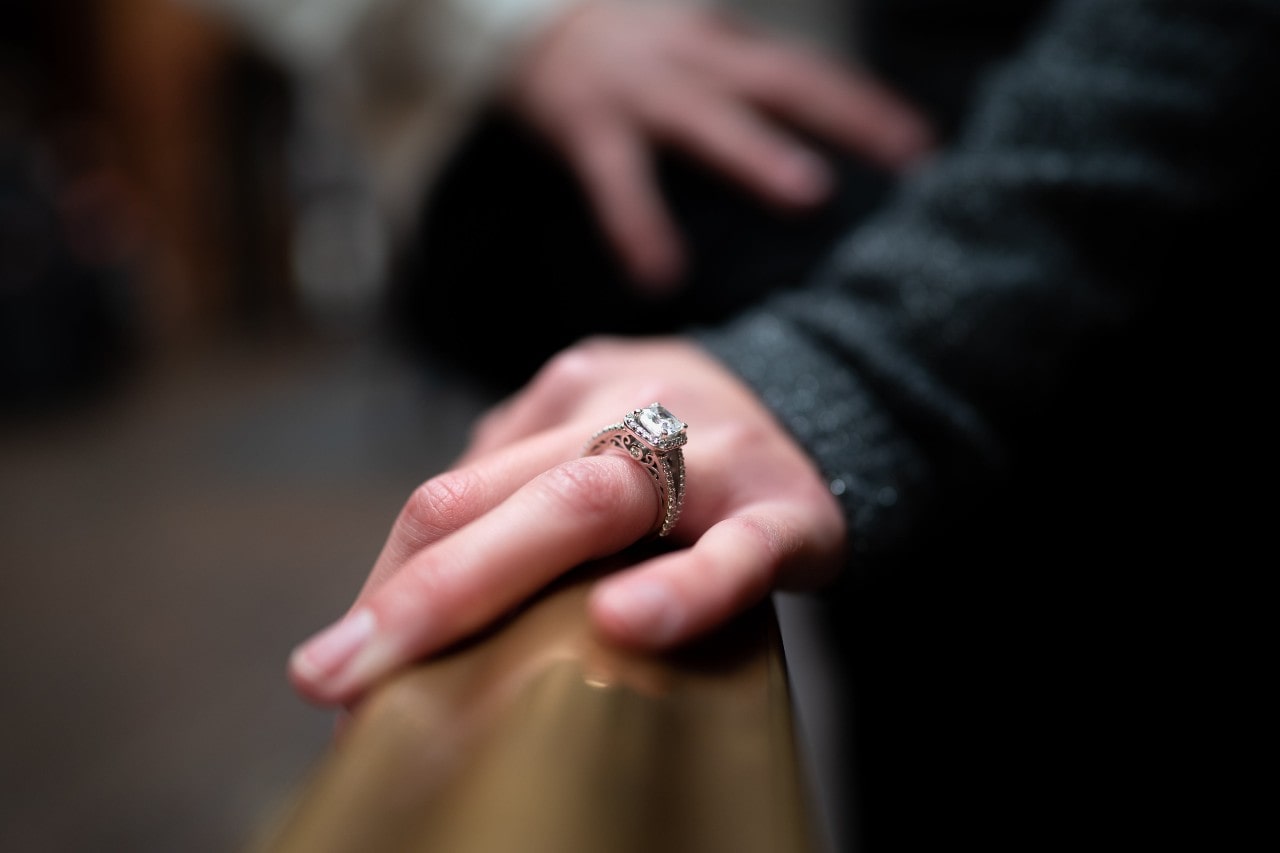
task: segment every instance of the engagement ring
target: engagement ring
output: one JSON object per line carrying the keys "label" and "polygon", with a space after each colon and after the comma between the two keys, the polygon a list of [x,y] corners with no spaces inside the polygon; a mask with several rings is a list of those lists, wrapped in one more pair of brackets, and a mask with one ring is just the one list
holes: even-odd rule
{"label": "engagement ring", "polygon": [[582,456],[596,455],[608,450],[621,451],[642,465],[656,487],[659,497],[659,513],[648,535],[666,536],[677,520],[682,507],[685,487],[685,468],[682,448],[687,442],[686,425],[665,408],[656,402],[647,407],[635,410],[625,416],[622,422],[606,426],[593,435],[584,448]]}

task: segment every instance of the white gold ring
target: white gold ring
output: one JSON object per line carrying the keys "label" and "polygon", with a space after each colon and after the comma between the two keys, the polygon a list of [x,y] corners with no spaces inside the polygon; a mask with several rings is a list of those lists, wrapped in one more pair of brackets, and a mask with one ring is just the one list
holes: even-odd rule
{"label": "white gold ring", "polygon": [[659,494],[659,512],[648,535],[666,536],[677,521],[682,507],[685,489],[685,468],[682,448],[687,442],[686,425],[665,408],[656,402],[647,407],[629,412],[620,423],[611,424],[597,431],[585,445],[582,455],[586,456],[614,450],[620,451],[641,464],[649,475]]}

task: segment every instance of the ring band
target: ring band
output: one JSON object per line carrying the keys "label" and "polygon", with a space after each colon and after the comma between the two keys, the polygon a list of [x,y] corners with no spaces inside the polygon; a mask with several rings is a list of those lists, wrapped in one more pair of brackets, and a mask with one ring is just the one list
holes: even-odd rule
{"label": "ring band", "polygon": [[629,412],[620,423],[611,424],[597,431],[585,445],[582,456],[596,455],[608,450],[618,450],[640,463],[649,475],[658,492],[660,505],[656,520],[648,535],[666,536],[677,521],[682,507],[685,488],[685,468],[682,448],[687,442],[686,425],[656,401],[647,407]]}

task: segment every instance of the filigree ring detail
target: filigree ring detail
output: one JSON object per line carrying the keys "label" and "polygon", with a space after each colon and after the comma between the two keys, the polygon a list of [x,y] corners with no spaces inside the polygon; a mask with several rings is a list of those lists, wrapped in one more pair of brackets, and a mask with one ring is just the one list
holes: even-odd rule
{"label": "filigree ring detail", "polygon": [[595,455],[605,452],[621,452],[642,465],[657,489],[659,500],[659,511],[649,535],[666,536],[675,524],[681,512],[685,489],[685,468],[682,448],[687,442],[686,425],[659,403],[655,402],[649,406],[629,412],[621,422],[609,425],[596,432],[585,445],[582,456]]}

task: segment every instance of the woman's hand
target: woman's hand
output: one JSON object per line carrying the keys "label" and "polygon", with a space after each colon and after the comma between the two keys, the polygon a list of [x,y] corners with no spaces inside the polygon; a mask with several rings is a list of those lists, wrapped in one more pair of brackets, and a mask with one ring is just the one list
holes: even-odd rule
{"label": "woman's hand", "polygon": [[682,265],[680,241],[650,172],[651,151],[659,144],[676,146],[782,207],[802,207],[821,201],[831,187],[828,166],[789,129],[811,133],[888,168],[905,168],[925,154],[931,143],[927,124],[915,110],[870,77],[821,56],[814,49],[749,29],[714,10],[673,3],[640,4],[610,0],[589,0],[568,12],[537,40],[511,71],[508,86],[511,103],[563,155],[584,186],[605,232],[638,282],[659,288],[676,280]]}
{"label": "woman's hand", "polygon": [[668,538],[676,548],[598,581],[590,600],[590,619],[606,638],[633,648],[659,650],[675,646],[731,618],[778,587],[805,588],[829,581],[842,565],[845,529],[841,511],[814,465],[752,392],[722,365],[693,344],[675,338],[632,342],[596,339],[559,354],[522,391],[481,419],[468,449],[453,469],[426,482],[409,498],[359,596],[346,617],[296,650],[289,665],[294,684],[303,695],[320,704],[349,703],[390,670],[442,649],[492,623],[560,575],[588,561],[618,552],[646,536],[659,510],[657,490],[642,465],[623,455],[579,456],[590,436],[629,412],[658,400],[689,426],[685,457],[687,486],[683,511]]}

